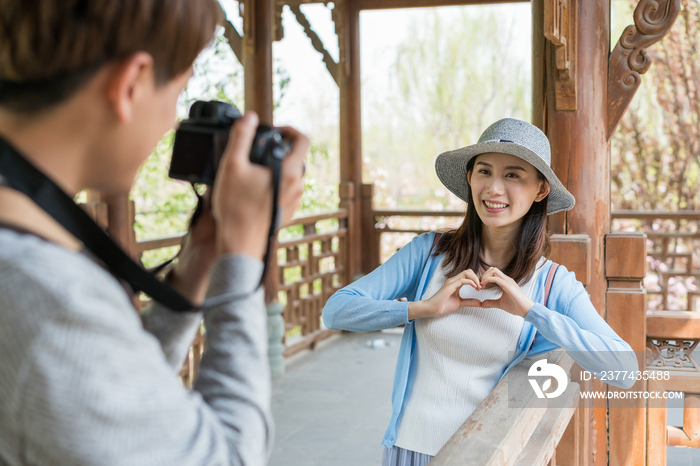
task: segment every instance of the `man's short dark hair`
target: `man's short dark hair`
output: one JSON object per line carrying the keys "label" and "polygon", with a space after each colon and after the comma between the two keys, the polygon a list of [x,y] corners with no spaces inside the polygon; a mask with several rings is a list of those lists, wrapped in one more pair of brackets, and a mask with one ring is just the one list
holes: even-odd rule
{"label": "man's short dark hair", "polygon": [[145,51],[153,56],[157,84],[164,84],[186,70],[213,36],[220,11],[214,0],[0,0],[0,106],[12,111],[32,114],[48,108],[70,97],[96,73],[104,64],[126,58],[137,51]]}

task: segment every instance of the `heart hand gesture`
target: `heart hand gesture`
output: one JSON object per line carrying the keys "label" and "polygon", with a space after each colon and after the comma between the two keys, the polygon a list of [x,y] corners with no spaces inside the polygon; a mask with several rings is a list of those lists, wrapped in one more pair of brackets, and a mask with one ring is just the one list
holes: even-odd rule
{"label": "heart hand gesture", "polygon": [[534,304],[534,303],[522,290],[514,280],[495,267],[491,267],[482,275],[480,283],[483,287],[490,283],[497,285],[504,291],[500,298],[491,300],[486,300],[480,303],[480,307],[485,308],[498,308],[517,316],[525,317]]}
{"label": "heart hand gesture", "polygon": [[447,279],[443,286],[431,297],[422,301],[416,301],[409,304],[408,311],[408,316],[409,320],[428,317],[437,317],[451,313],[460,308],[468,306],[475,307],[481,307],[481,302],[476,299],[462,299],[459,294],[460,288],[465,285],[470,285],[478,290],[482,288],[478,278],[472,269],[468,269],[453,277]]}

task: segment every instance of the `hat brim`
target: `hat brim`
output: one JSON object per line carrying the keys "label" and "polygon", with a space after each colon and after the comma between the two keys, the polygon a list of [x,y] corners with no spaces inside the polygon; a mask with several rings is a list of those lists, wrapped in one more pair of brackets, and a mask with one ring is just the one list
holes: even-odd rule
{"label": "hat brim", "polygon": [[561,183],[547,163],[539,156],[525,147],[515,143],[503,142],[489,142],[476,144],[440,154],[436,159],[435,168],[439,179],[450,191],[462,200],[467,201],[467,193],[470,188],[467,179],[467,166],[470,160],[478,155],[486,153],[503,153],[515,156],[529,163],[541,172],[547,180],[550,186],[547,211],[548,215],[562,211],[571,210],[575,204],[575,198]]}

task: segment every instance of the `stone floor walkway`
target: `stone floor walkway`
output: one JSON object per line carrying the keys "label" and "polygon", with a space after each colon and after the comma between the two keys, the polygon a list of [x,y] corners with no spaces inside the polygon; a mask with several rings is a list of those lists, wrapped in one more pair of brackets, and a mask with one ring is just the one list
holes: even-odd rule
{"label": "stone floor walkway", "polygon": [[[381,464],[382,447],[380,443],[391,415],[391,387],[401,336],[401,329],[381,332],[343,334],[337,335],[322,343],[312,352],[296,356],[287,361],[286,374],[273,382],[272,409],[276,425],[276,439],[269,466],[377,466]],[[385,339],[387,347],[374,349],[368,346],[368,341]]]}

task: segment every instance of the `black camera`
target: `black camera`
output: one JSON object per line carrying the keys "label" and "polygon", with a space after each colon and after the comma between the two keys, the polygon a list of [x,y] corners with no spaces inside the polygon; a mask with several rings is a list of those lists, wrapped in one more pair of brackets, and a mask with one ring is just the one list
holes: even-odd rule
{"label": "black camera", "polygon": [[[190,108],[189,118],[182,121],[175,134],[173,153],[169,173],[171,178],[202,184],[213,185],[220,159],[227,144],[231,125],[242,116],[239,110],[234,106],[225,102],[215,101],[195,101]],[[284,140],[279,130],[265,125],[259,125],[250,151],[250,161],[260,165],[272,167],[282,161],[291,149],[289,141]]]}

